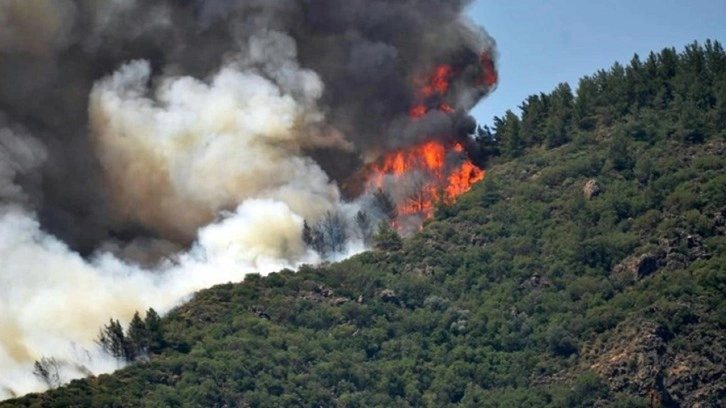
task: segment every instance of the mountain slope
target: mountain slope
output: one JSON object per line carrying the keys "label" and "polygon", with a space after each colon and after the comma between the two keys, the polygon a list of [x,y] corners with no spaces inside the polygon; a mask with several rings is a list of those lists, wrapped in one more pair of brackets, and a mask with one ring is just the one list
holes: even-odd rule
{"label": "mountain slope", "polygon": [[726,352],[726,106],[726,55],[718,42],[690,45],[680,54],[671,49],[583,78],[575,95],[566,85],[524,101],[521,118],[510,112],[496,120],[496,129],[479,129],[481,150],[491,157],[486,179],[454,205],[439,207],[436,219],[403,243],[402,250],[369,252],[340,263],[280,272],[267,277],[249,276],[243,283],[223,285],[206,290],[162,319],[165,343],[160,353],[111,375],[73,381],[68,386],[42,394],[4,402],[0,406],[193,406],[216,407],[253,406],[472,406],[718,406],[726,403],[724,356]]}

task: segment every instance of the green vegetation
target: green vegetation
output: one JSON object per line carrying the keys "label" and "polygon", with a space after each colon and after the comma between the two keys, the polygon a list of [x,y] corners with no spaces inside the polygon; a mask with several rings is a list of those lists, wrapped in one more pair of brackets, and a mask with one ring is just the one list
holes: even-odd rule
{"label": "green vegetation", "polygon": [[125,333],[119,321],[111,319],[100,331],[97,340],[97,344],[103,351],[121,361],[130,362],[146,358],[149,353],[160,353],[166,346],[160,317],[154,309],[150,308],[146,313],[145,319],[142,320],[138,312],[133,317]]}
{"label": "green vegetation", "polygon": [[382,227],[374,240],[379,249],[339,263],[261,276],[248,276],[244,283],[221,285],[198,293],[195,298],[159,321],[165,340],[150,361],[134,364],[114,374],[73,381],[67,387],[6,402],[1,406],[222,407],[338,406],[343,407],[565,407],[716,406],[725,405],[724,364],[726,342],[726,55],[718,42],[688,45],[682,53],[667,49],[582,79],[575,94],[564,84],[551,93],[532,96],[523,103],[521,118],[509,111],[492,129],[479,129],[480,143],[491,157],[486,179],[427,224],[421,233],[401,242]]}

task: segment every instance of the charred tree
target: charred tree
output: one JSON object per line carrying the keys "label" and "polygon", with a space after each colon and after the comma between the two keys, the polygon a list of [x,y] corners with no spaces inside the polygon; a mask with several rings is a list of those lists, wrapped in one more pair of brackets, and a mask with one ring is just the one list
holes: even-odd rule
{"label": "charred tree", "polygon": [[374,204],[377,209],[383,214],[383,216],[389,220],[394,220],[398,215],[397,208],[390,195],[386,192],[379,188],[373,194]]}
{"label": "charred tree", "polygon": [[54,357],[42,357],[40,361],[35,361],[34,366],[33,375],[42,381],[48,388],[53,389],[58,387],[61,385],[60,364]]}
{"label": "charred tree", "polygon": [[367,247],[370,243],[371,238],[373,234],[373,225],[371,220],[368,214],[361,210],[356,215],[355,220],[363,242]]}

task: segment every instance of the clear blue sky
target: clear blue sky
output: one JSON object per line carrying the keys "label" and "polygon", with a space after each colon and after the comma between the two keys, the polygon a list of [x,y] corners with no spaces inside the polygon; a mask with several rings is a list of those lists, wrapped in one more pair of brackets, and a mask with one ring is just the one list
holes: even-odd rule
{"label": "clear blue sky", "polygon": [[702,42],[709,38],[718,40],[726,47],[726,0],[476,0],[469,11],[470,16],[494,37],[498,45],[500,82],[497,90],[474,109],[473,114],[481,123],[490,124],[494,115],[502,116],[508,108],[519,114],[517,106],[529,95],[552,90],[558,83],[567,82],[575,89],[579,78],[611,66],[613,62],[628,63],[635,52],[644,58],[651,50],[659,52],[662,48],[673,46],[679,51],[687,44],[695,40]]}

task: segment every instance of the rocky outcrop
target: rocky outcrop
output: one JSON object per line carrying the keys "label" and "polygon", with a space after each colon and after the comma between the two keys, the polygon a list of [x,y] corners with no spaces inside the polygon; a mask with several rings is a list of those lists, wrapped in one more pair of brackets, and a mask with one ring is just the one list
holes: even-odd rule
{"label": "rocky outcrop", "polygon": [[662,268],[673,269],[684,269],[696,260],[709,257],[703,238],[697,234],[689,234],[681,232],[672,237],[659,239],[659,247],[638,255],[634,255],[627,258],[613,268],[612,275],[617,279],[626,279],[639,280],[653,274]]}
{"label": "rocky outcrop", "polygon": [[551,282],[547,277],[543,276],[538,273],[535,273],[528,279],[523,282],[519,287],[530,289],[540,289],[547,288],[551,286]]}
{"label": "rocky outcrop", "polygon": [[389,303],[393,303],[400,306],[403,306],[403,301],[396,295],[395,291],[394,291],[390,289],[383,289],[378,293],[378,297],[383,301]]}
{"label": "rocky outcrop", "polygon": [[335,306],[341,305],[352,300],[346,297],[337,296],[333,290],[325,287],[321,285],[316,285],[312,290],[306,291],[301,291],[299,296],[304,299],[319,303],[326,303]]}
{"label": "rocky outcrop", "polygon": [[726,379],[718,368],[718,364],[701,355],[692,353],[675,356],[673,361],[665,371],[663,384],[670,393],[674,401],[695,401],[694,405],[686,405],[704,407],[711,406],[708,401],[720,400],[726,403]]}
{"label": "rocky outcrop", "polygon": [[630,257],[614,267],[612,273],[616,277],[637,280],[641,279],[654,273],[664,265],[665,252],[661,250],[656,250],[640,255]]}
{"label": "rocky outcrop", "polygon": [[591,179],[586,182],[583,188],[583,194],[585,198],[589,200],[597,196],[602,192],[602,188],[596,179]]}
{"label": "rocky outcrop", "polygon": [[659,240],[659,244],[665,251],[665,258],[664,262],[666,267],[673,268],[685,268],[696,260],[708,257],[708,253],[703,238],[697,234],[689,234],[684,232],[680,232],[675,236],[667,238],[663,238]]}
{"label": "rocky outcrop", "polygon": [[256,317],[261,318],[268,320],[272,320],[270,316],[267,312],[265,307],[260,305],[251,305],[251,310]]}
{"label": "rocky outcrop", "polygon": [[681,345],[675,347],[671,345],[674,338],[668,329],[654,322],[645,320],[623,322],[608,336],[608,340],[596,342],[582,349],[582,368],[597,373],[608,385],[613,392],[641,396],[648,406],[659,407],[714,407],[726,400],[726,378],[724,378],[724,358],[722,354],[726,339],[723,335],[717,333],[713,339],[703,339],[704,333],[714,333],[710,331],[694,330],[689,333],[682,333],[680,341],[689,344],[705,344],[710,345],[695,351]]}
{"label": "rocky outcrop", "polygon": [[662,359],[666,352],[666,337],[664,329],[654,323],[641,321],[618,328],[611,341],[604,344],[597,345],[584,352],[587,368],[595,372],[607,381],[611,390],[615,392],[625,392],[646,397],[655,392],[662,403],[672,399],[663,386]]}

